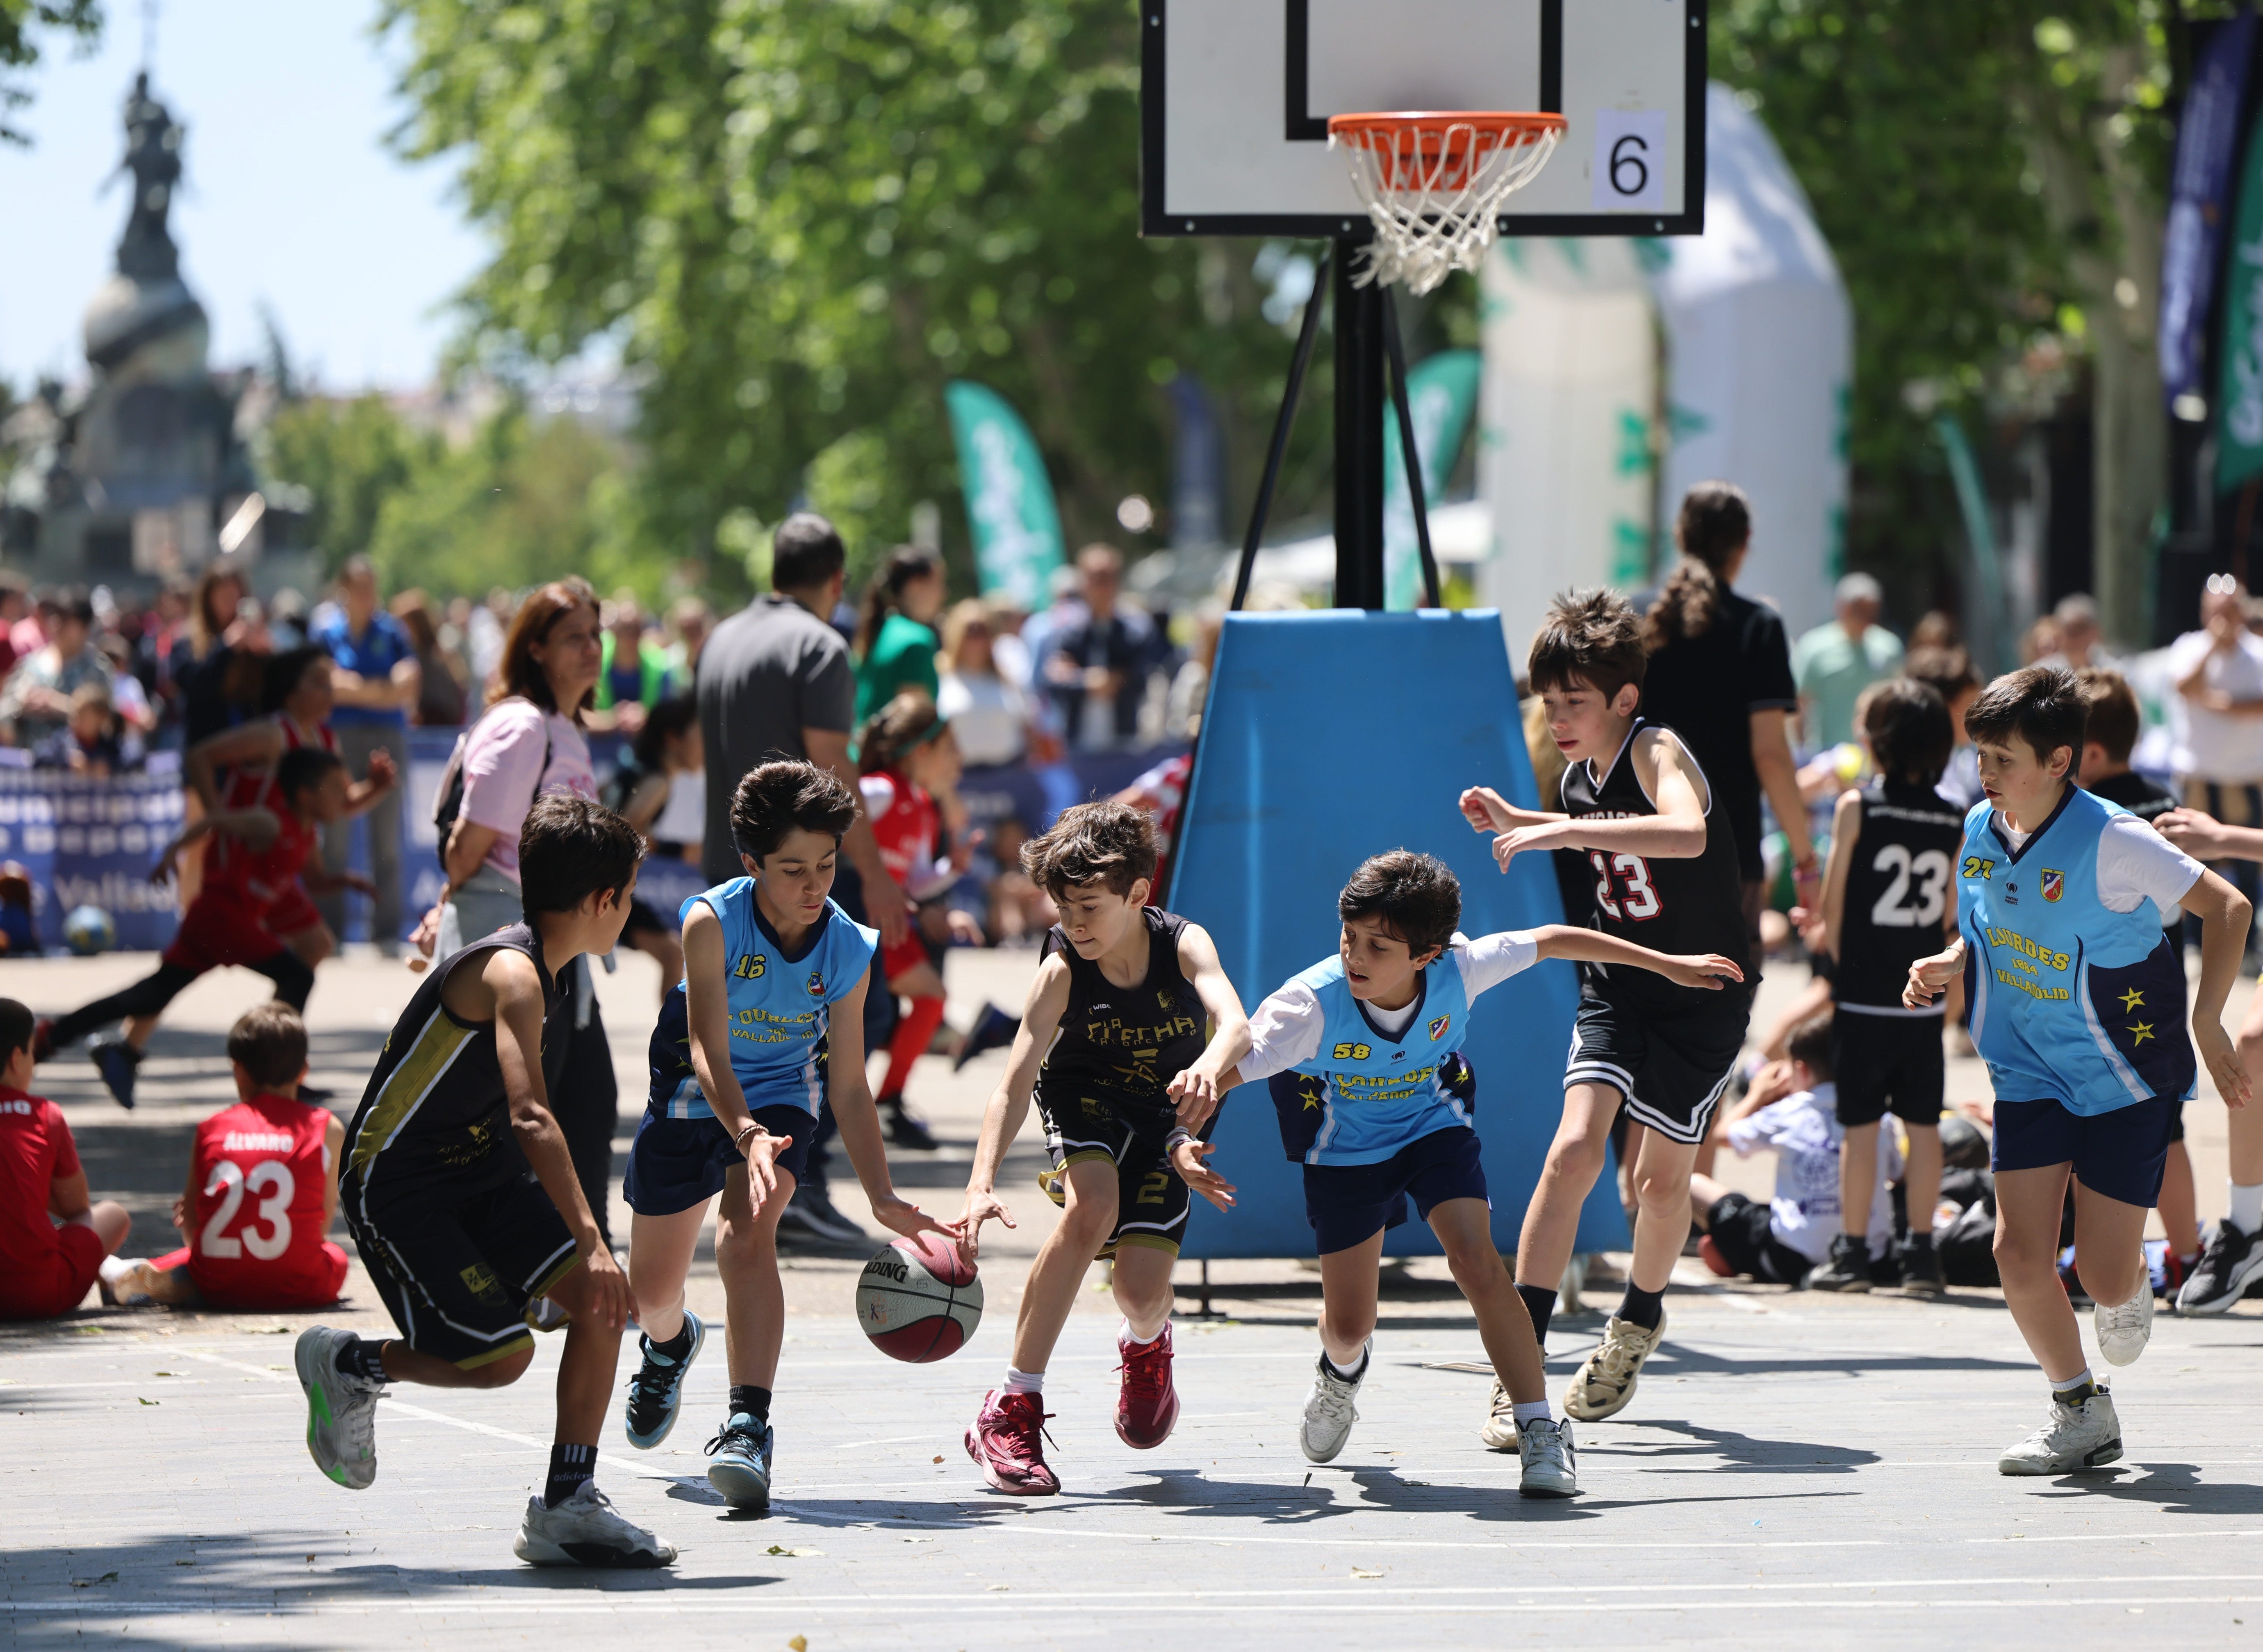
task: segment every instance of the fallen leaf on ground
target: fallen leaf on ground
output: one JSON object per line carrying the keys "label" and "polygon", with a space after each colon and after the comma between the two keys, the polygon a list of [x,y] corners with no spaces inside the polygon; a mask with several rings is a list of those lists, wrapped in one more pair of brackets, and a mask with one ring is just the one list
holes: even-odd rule
{"label": "fallen leaf on ground", "polygon": [[192,1559],[177,1559],[173,1563],[177,1567],[194,1567],[198,1562]]}
{"label": "fallen leaf on ground", "polygon": [[807,1642],[804,1636],[795,1635],[786,1643],[791,1652],[806,1652]]}
{"label": "fallen leaf on ground", "polygon": [[146,1406],[156,1406],[160,1404],[160,1401],[141,1396],[137,1396],[140,1404]]}
{"label": "fallen leaf on ground", "polygon": [[940,1454],[933,1457],[932,1461],[937,1464],[944,1462],[944,1459]]}
{"label": "fallen leaf on ground", "polygon": [[183,1372],[166,1370],[153,1371],[153,1375],[171,1378],[186,1376],[186,1373]]}
{"label": "fallen leaf on ground", "polygon": [[1362,1579],[1378,1579],[1385,1576],[1384,1572],[1377,1570],[1370,1570],[1354,1565],[1350,1569],[1350,1574],[1353,1577]]}
{"label": "fallen leaf on ground", "polygon": [[769,1555],[783,1557],[821,1557],[825,1552],[817,1548],[787,1547],[773,1544],[765,1551]]}
{"label": "fallen leaf on ground", "polygon": [[1010,1591],[1010,1585],[1001,1583],[988,1586],[987,1592],[1005,1592]]}

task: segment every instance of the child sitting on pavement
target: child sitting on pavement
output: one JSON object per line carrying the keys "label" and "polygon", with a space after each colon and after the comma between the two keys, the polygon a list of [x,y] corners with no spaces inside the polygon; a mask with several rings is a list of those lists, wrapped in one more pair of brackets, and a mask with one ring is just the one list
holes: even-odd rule
{"label": "child sitting on pavement", "polygon": [[122,1244],[132,1224],[125,1207],[111,1201],[92,1203],[70,1130],[54,1103],[25,1092],[34,1069],[32,1050],[34,1018],[25,1005],[0,998],[0,1320],[54,1317],[74,1310],[97,1280],[99,1264]]}
{"label": "child sitting on pavement", "polygon": [[[1774,1198],[1764,1206],[1707,1175],[1693,1173],[1690,1187],[1693,1217],[1703,1234],[1701,1256],[1716,1274],[1799,1286],[1811,1269],[1825,1262],[1841,1229],[1840,1163],[1845,1131],[1839,1122],[1832,1064],[1833,1016],[1827,1013],[1810,1018],[1793,1032],[1788,1052],[1789,1093],[1774,1095],[1760,1085],[1751,1093],[1761,1104],[1726,1124],[1726,1142],[1740,1158],[1770,1148],[1778,1154]],[[1876,1157],[1878,1185],[1869,1203],[1869,1239],[1872,1256],[1890,1255],[1894,1230],[1889,1186],[1901,1170],[1896,1136],[1882,1131]]]}

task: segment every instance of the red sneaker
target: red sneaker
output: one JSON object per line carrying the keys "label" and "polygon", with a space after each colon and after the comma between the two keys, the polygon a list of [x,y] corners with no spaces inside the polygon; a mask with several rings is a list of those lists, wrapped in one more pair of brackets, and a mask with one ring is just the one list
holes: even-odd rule
{"label": "red sneaker", "polygon": [[1144,1345],[1130,1342],[1124,1333],[1119,1333],[1122,1379],[1115,1429],[1125,1444],[1136,1449],[1152,1449],[1164,1443],[1172,1432],[1181,1408],[1172,1379],[1172,1330],[1168,1321],[1154,1341]]}
{"label": "red sneaker", "polygon": [[1016,1496],[1046,1496],[1059,1493],[1060,1482],[1044,1461],[1041,1439],[1045,1417],[1039,1395],[993,1389],[964,1439],[966,1449],[992,1488]]}

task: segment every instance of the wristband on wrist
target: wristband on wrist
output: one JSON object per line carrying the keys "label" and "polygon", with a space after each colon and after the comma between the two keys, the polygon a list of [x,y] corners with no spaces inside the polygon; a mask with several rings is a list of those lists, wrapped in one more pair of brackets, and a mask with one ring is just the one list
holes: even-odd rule
{"label": "wristband on wrist", "polygon": [[1191,1132],[1183,1127],[1177,1127],[1173,1129],[1167,1137],[1167,1153],[1175,1151],[1177,1146],[1196,1139]]}
{"label": "wristband on wrist", "polygon": [[734,1145],[742,1147],[749,1136],[763,1129],[758,1122],[750,1120],[748,1124],[734,1136]]}

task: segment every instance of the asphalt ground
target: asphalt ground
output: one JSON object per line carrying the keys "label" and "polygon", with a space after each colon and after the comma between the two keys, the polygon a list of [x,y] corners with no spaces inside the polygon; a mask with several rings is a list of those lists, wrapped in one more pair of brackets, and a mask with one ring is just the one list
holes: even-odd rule
{"label": "asphalt ground", "polygon": [[[315,1319],[382,1332],[387,1323],[358,1264],[339,1309],[286,1317],[83,1308],[63,1321],[0,1331],[0,1635],[9,1646],[336,1647],[609,1642],[641,1626],[673,1647],[1049,1646],[1195,1635],[1222,1644],[1485,1646],[1636,1636],[1654,1643],[2156,1642],[2252,1644],[2263,1618],[2263,1451],[2252,1418],[2263,1315],[2252,1302],[2216,1321],[2160,1317],[2145,1358],[2115,1378],[2129,1455],[2112,1469],[2059,1479],[2003,1480],[1993,1458],[2042,1419],[2042,1387],[1994,1291],[1954,1290],[1943,1302],[1811,1295],[1722,1282],[1686,1261],[1668,1301],[1668,1336],[1627,1412],[1580,1431],[1583,1497],[1565,1504],[1519,1499],[1515,1462],[1478,1444],[1487,1381],[1473,1323],[1437,1260],[1391,1270],[1360,1425],[1335,1464],[1305,1463],[1295,1432],[1313,1359],[1317,1276],[1289,1261],[1215,1264],[1210,1320],[1196,1317],[1195,1266],[1181,1265],[1178,1432],[1155,1452],[1130,1452],[1112,1434],[1114,1315],[1103,1289],[1087,1290],[1048,1374],[1058,1499],[1010,1500],[984,1488],[959,1438],[1002,1365],[1021,1273],[1052,1217],[1033,1190],[1015,1203],[1023,1226],[986,1243],[987,1321],[970,1350],[933,1367],[884,1361],[854,1327],[855,1259],[792,1259],[773,1512],[734,1515],[707,1488],[701,1449],[725,1398],[719,1345],[693,1371],[678,1432],[650,1454],[608,1439],[597,1477],[621,1508],[682,1549],[667,1573],[582,1575],[524,1568],[509,1546],[547,1457],[553,1338],[519,1385],[494,1394],[394,1389],[380,1410],[378,1483],[356,1495],[323,1481],[306,1457],[291,1335]],[[66,1106],[98,1195],[122,1197],[137,1218],[129,1254],[171,1247],[167,1216],[195,1122],[229,1096],[220,1035],[266,983],[231,971],[184,994],[143,1074],[141,1107],[122,1115],[78,1058],[42,1068],[41,1086]],[[365,956],[326,965],[310,1007],[316,1072],[347,1109],[411,982],[397,965]],[[927,1061],[912,1087],[945,1143],[936,1156],[898,1158],[898,1181],[936,1213],[955,1215],[981,1106],[1003,1060],[988,1056],[957,1079]],[[657,973],[634,956],[601,984],[623,1087],[622,1145],[634,1125]],[[146,957],[0,965],[0,990],[53,1011],[131,979]],[[983,996],[1015,1000],[1030,955],[954,954],[952,1021],[965,1026]],[[1552,1388],[1594,1343],[1614,1293],[1600,1282],[1551,1335]],[[2191,1112],[2203,1214],[2223,1208],[2222,1111],[2206,1096]],[[1027,1188],[1040,1156],[1026,1135],[1001,1180]],[[711,1254],[702,1252],[690,1300],[720,1314]],[[1764,1195],[1768,1164],[1723,1158],[1734,1183]],[[1951,1099],[1979,1094],[1975,1064],[1956,1063]],[[1794,970],[1765,984],[1761,1014],[1798,983]],[[840,1177],[842,1206],[862,1216],[852,1178]]]}

